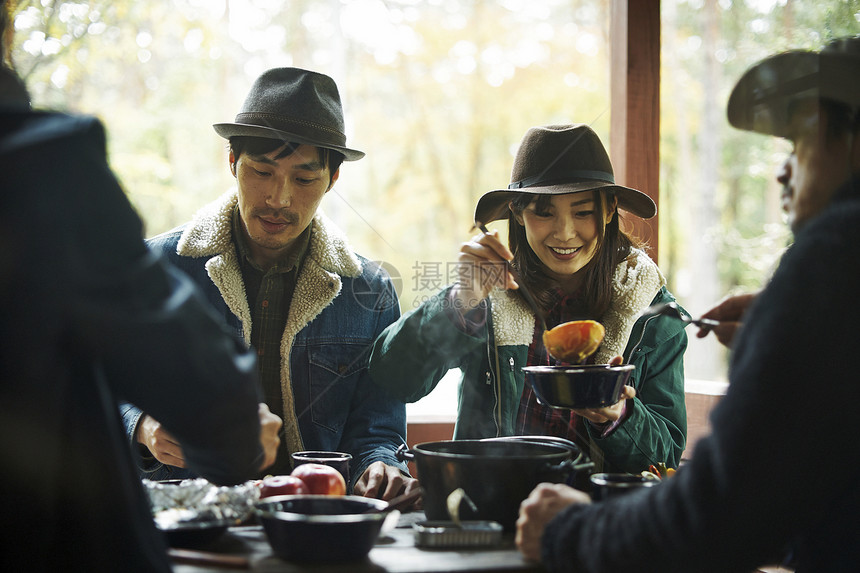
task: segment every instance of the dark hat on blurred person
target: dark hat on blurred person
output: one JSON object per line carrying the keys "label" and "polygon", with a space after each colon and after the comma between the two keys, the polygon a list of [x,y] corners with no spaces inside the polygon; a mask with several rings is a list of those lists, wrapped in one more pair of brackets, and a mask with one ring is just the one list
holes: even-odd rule
{"label": "dark hat on blurred person", "polygon": [[808,98],[825,98],[854,107],[860,106],[860,35],[832,41],[820,51],[791,50],[765,58],[747,70],[734,87],[728,101],[728,121],[737,128],[786,138],[790,111],[793,103]]}
{"label": "dark hat on blurred person", "polygon": [[326,75],[297,68],[275,68],[264,72],[254,83],[233,123],[220,123],[212,125],[219,136],[229,139],[234,136],[246,136],[268,138],[310,145],[333,150],[342,153],[348,162],[364,158],[364,152],[347,148],[342,107],[337,87],[333,79]]}
{"label": "dark hat on blurred person", "polygon": [[602,190],[614,192],[620,208],[646,219],[656,215],[656,203],[643,192],[616,184],[613,169],[609,157],[596,133],[586,124],[550,125],[530,128],[526,133],[518,149],[512,169],[511,182],[506,189],[489,191],[480,198],[475,211],[475,222],[486,223],[508,217],[508,203],[522,193],[545,194],[563,194],[594,190]]}

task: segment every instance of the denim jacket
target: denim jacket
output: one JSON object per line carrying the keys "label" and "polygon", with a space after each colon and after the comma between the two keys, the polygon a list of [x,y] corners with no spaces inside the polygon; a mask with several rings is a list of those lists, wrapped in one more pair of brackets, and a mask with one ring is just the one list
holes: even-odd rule
{"label": "denim jacket", "polygon": [[[375,338],[400,315],[397,296],[389,277],[381,267],[353,253],[340,230],[319,211],[315,218],[307,254],[299,274],[282,343],[282,393],[285,416],[280,457],[299,450],[343,451],[353,455],[350,476],[354,482],[372,462],[381,461],[407,472],[406,464],[395,457],[396,449],[405,442],[406,420],[404,403],[370,381],[367,369],[370,348]],[[150,246],[192,277],[202,288],[217,314],[224,318],[236,335],[250,345],[251,315],[231,234],[231,215],[237,203],[236,190],[232,190],[201,210],[191,223],[148,240]],[[139,474],[149,479],[188,478],[188,472],[161,464],[149,456]],[[122,404],[121,411],[130,441],[134,438],[141,411],[130,404]]]}

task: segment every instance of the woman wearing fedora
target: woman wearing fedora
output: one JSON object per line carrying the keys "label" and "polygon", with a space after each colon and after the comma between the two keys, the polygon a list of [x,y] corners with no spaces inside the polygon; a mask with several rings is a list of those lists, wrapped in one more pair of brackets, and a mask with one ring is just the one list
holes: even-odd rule
{"label": "woman wearing fedora", "polygon": [[[430,392],[449,369],[458,368],[462,371],[455,439],[530,434],[554,435],[574,440],[603,471],[641,472],[658,461],[677,468],[686,440],[683,363],[687,340],[682,321],[659,316],[639,317],[647,306],[674,300],[658,267],[619,226],[619,208],[646,219],[656,215],[656,205],[645,193],[615,184],[611,163],[597,135],[586,125],[537,126],[527,131],[517,153],[508,189],[491,191],[480,197],[474,218],[478,224],[503,219],[508,220],[509,246],[503,245],[496,232],[480,234],[462,245],[459,256],[460,280],[387,328],[375,343],[370,366],[373,380],[406,401],[416,401]],[[595,319],[606,327],[605,340],[590,360],[607,364],[619,357],[636,366],[621,401],[609,407],[591,410],[557,410],[539,403],[524,379],[522,367],[550,363],[542,342],[540,322],[519,293],[512,274],[498,271],[509,260],[541,307],[549,327],[572,320]]]}

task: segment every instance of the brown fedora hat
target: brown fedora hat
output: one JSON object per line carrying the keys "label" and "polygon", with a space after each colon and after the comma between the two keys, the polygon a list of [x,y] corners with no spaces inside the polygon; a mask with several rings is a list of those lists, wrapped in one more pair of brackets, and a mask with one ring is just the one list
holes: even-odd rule
{"label": "brown fedora hat", "polygon": [[333,79],[326,75],[297,68],[275,68],[264,72],[254,83],[233,123],[219,123],[212,126],[219,135],[228,139],[234,136],[246,136],[276,139],[322,147],[342,153],[348,162],[364,158],[363,152],[347,148],[342,107],[337,87]]}
{"label": "brown fedora hat", "polygon": [[789,113],[792,103],[805,98],[826,98],[852,106],[860,106],[860,36],[836,39],[819,51],[793,50],[770,56],[760,61],[745,72],[733,89],[727,107],[728,121],[736,128],[782,137],[788,137]]}
{"label": "brown fedora hat", "polygon": [[618,200],[618,206],[642,218],[650,218],[656,214],[656,203],[647,195],[637,190],[615,184],[613,169],[607,153],[596,133],[586,124],[550,125],[530,128],[525,134],[517,152],[512,169],[511,182],[507,189],[489,191],[479,199],[475,213],[475,221],[485,223],[507,217],[509,202],[522,193],[545,194],[562,194],[601,189],[614,192]]}

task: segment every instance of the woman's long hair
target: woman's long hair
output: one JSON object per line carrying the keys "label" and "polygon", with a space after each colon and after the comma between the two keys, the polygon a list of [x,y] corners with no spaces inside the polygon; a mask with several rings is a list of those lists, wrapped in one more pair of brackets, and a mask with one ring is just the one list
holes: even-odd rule
{"label": "woman's long hair", "polygon": [[[585,273],[583,284],[583,302],[584,318],[599,319],[608,309],[612,294],[612,280],[616,266],[630,254],[632,248],[640,244],[620,229],[618,210],[608,224],[603,224],[608,206],[615,200],[612,191],[594,190],[595,215],[598,233],[597,247],[593,259],[580,272]],[[514,255],[513,264],[544,310],[548,311],[553,301],[553,293],[558,283],[547,273],[547,269],[529,245],[526,236],[525,227],[519,223],[514,215],[521,216],[524,209],[536,200],[535,209],[540,211],[548,208],[552,195],[521,193],[511,203],[512,211],[509,215],[509,247]]]}

